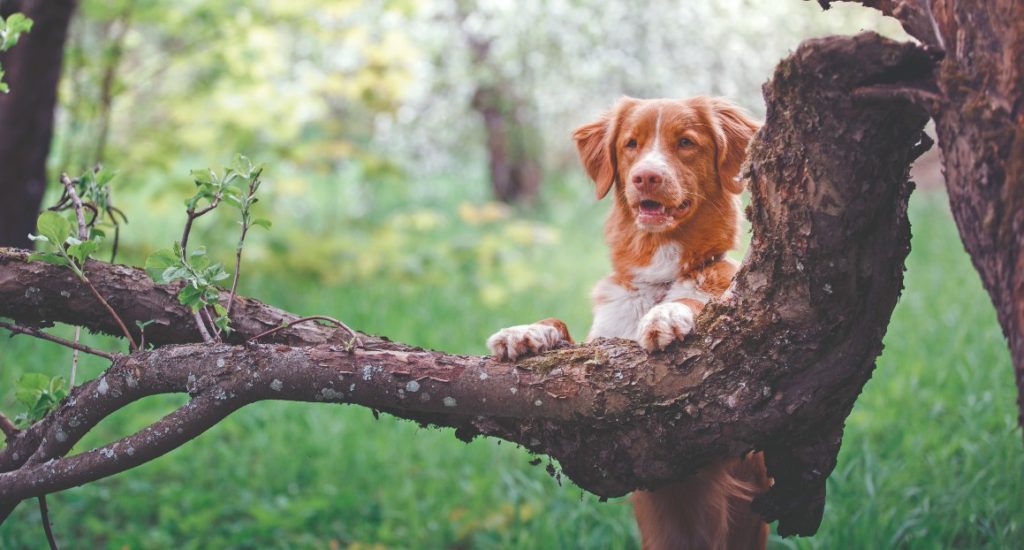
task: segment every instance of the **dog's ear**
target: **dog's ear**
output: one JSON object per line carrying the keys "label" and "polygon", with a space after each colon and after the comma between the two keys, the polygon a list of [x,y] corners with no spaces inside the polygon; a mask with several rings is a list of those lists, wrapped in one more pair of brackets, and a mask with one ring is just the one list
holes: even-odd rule
{"label": "dog's ear", "polygon": [[720,99],[714,99],[711,104],[716,138],[718,175],[722,186],[726,191],[738,194],[743,191],[743,182],[737,179],[741,167],[746,157],[746,150],[750,140],[761,125],[749,116],[744,110],[730,102]]}
{"label": "dog's ear", "polygon": [[579,127],[572,134],[580,159],[587,174],[596,183],[596,195],[599,200],[606,196],[616,179],[617,165],[615,146],[615,141],[620,120],[625,111],[635,103],[635,99],[623,97],[608,111],[600,116],[597,120]]}

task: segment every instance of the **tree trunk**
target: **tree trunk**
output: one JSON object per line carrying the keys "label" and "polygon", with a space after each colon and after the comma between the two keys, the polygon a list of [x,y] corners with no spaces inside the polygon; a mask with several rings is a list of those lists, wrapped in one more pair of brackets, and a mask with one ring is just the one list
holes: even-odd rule
{"label": "tree trunk", "polygon": [[[198,340],[187,313],[176,301],[173,289],[153,285],[140,270],[90,261],[85,272],[127,321],[156,319],[147,330],[147,340],[168,346],[119,358],[100,378],[83,384],[41,422],[13,437],[0,457],[0,521],[22,499],[77,485],[130,468],[183,444],[240,407],[265,398],[356,403],[424,423],[454,427],[461,440],[483,435],[503,438],[558,459],[563,472],[582,487],[606,498],[674,483],[714,460],[762,448],[775,484],[756,504],[769,521],[778,519],[780,534],[812,534],[822,519],[825,480],[835,464],[845,418],[871,372],[902,283],[903,262],[910,243],[906,213],[909,163],[923,150],[924,111],[901,99],[857,99],[857,89],[891,74],[929,72],[933,60],[918,47],[867,35],[808,42],[781,64],[765,90],[768,116],[750,151],[753,241],[729,298],[709,304],[698,318],[694,333],[665,352],[648,355],[633,342],[600,339],[590,344],[559,349],[511,364],[485,358],[431,352],[368,336],[354,349],[343,332],[308,325],[273,335],[274,344],[234,345],[292,316],[248,299],[236,308],[235,331],[228,345],[168,345]],[[65,321],[116,334],[80,281],[60,266],[26,262],[23,251],[0,251],[0,314],[31,325]],[[102,418],[140,397],[167,392],[189,392],[190,402],[150,427],[110,445],[67,458],[60,458]]]}
{"label": "tree trunk", "polygon": [[469,13],[476,8],[474,2],[462,0],[455,3],[456,23],[470,51],[472,63],[479,80],[470,104],[481,117],[484,127],[488,160],[488,169],[493,197],[497,200],[509,204],[531,200],[536,197],[541,181],[541,171],[538,162],[540,147],[540,136],[531,131],[533,121],[524,119],[523,112],[527,109],[509,80],[491,57],[492,40],[484,37],[467,28],[466,23]]}
{"label": "tree trunk", "polygon": [[1009,343],[1018,388],[1019,422],[1024,426],[1024,3],[1019,0],[868,0],[860,2],[897,18],[905,29],[943,59],[932,72],[920,75],[913,85],[881,84],[879,93],[902,94],[927,107],[935,121],[952,212],[965,246],[996,309],[998,320]]}
{"label": "tree trunk", "polygon": [[65,41],[72,14],[76,4],[74,0],[1,0],[0,12],[5,18],[15,12],[22,12],[34,21],[33,29],[22,37],[12,49],[0,55],[10,89],[10,94],[0,94],[0,219],[0,246],[29,246],[28,233],[35,231],[35,222],[46,184],[46,162],[53,132],[53,123]]}
{"label": "tree trunk", "polygon": [[516,116],[516,111],[522,108],[513,98],[512,92],[500,86],[480,86],[473,97],[473,107],[481,116],[485,129],[489,171],[493,196],[499,201],[510,204],[535,199],[540,186],[541,172],[536,159],[527,142],[529,133],[525,123]]}

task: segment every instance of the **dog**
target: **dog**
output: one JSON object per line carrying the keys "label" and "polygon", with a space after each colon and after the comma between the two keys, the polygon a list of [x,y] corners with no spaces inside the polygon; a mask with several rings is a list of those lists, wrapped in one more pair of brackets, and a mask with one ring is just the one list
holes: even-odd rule
{"label": "dog", "polygon": [[[614,337],[634,340],[650,353],[661,350],[692,332],[696,318],[710,300],[726,294],[739,265],[724,254],[738,244],[742,182],[738,177],[748,143],[760,125],[737,106],[721,98],[655,99],[644,100],[624,97],[596,120],[577,128],[572,135],[585,171],[594,182],[599,201],[612,191],[614,204],[605,225],[605,238],[610,250],[612,273],[597,283],[592,292],[593,322],[587,338]],[[745,457],[725,459],[709,466],[680,483],[652,491],[636,491],[631,496],[644,549],[734,549],[765,548],[769,527],[749,506],[753,497],[770,486],[762,455],[754,452]],[[565,324],[551,317],[535,323],[504,328],[487,339],[488,350],[499,359],[513,360],[573,341]]]}

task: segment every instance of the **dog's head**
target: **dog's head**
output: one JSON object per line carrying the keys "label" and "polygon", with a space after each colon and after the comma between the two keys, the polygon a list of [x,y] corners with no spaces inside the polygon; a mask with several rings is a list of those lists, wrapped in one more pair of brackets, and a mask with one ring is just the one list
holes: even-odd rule
{"label": "dog's head", "polygon": [[693,216],[704,203],[742,192],[742,183],[736,179],[749,141],[759,125],[735,105],[718,98],[661,99],[641,100],[626,97],[622,99],[598,119],[577,129],[573,135],[584,168],[596,184],[598,199],[603,198],[615,185],[617,206],[643,231],[653,233],[672,230]]}

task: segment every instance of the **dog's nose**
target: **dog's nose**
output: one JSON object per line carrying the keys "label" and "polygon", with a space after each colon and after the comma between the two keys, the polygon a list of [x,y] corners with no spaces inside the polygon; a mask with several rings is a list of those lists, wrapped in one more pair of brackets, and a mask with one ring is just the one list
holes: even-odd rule
{"label": "dog's nose", "polygon": [[663,183],[664,177],[662,172],[653,168],[641,168],[633,172],[632,177],[632,183],[639,189],[652,188],[660,185]]}

